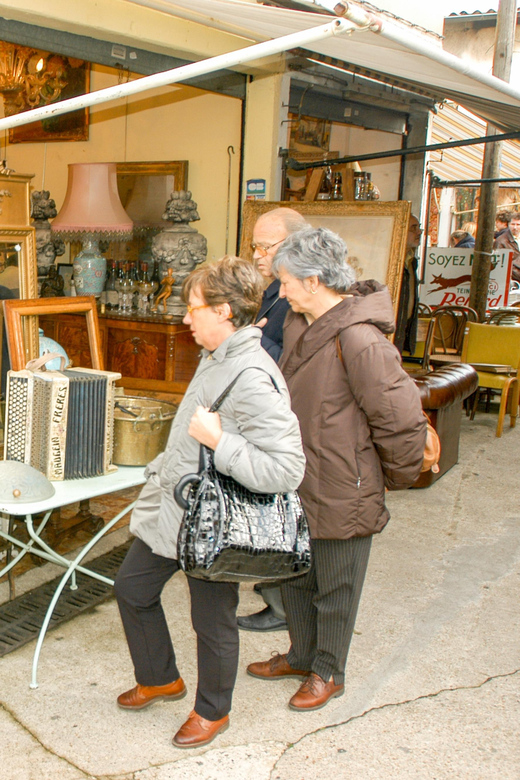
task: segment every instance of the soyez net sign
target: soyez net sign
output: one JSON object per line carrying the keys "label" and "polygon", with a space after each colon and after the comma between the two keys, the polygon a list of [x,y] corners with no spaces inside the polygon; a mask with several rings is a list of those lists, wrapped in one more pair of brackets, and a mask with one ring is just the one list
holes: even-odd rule
{"label": "soyez net sign", "polygon": [[[442,248],[437,247],[428,249],[424,274],[424,282],[420,287],[420,301],[431,306],[452,305],[469,306],[469,296],[474,253],[472,249]],[[491,260],[491,270],[489,282],[487,308],[507,305],[511,275],[512,252],[500,250],[493,254]]]}

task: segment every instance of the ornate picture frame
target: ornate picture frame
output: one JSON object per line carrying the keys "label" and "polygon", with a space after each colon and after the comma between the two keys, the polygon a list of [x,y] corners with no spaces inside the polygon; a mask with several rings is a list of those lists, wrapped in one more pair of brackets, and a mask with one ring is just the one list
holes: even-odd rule
{"label": "ornate picture frame", "polygon": [[[6,227],[0,226],[0,255],[6,255],[12,247],[11,259],[16,257],[17,261],[16,266],[18,270],[18,288],[14,287],[7,277],[2,285],[2,273],[0,273],[0,285],[7,287],[19,298],[36,298],[38,294],[36,249],[35,230],[31,227]],[[26,317],[23,327],[23,341],[27,360],[38,354],[38,326],[37,317]],[[16,264],[11,261],[11,268]]]}
{"label": "ornate picture frame", "polygon": [[[9,144],[42,142],[89,141],[89,108],[87,107],[61,115],[49,117],[45,119],[10,129],[9,134]],[[66,75],[67,83],[56,100],[60,101],[88,93],[90,89],[90,62],[63,58],[68,64]],[[48,54],[42,50],[41,54]]]}
{"label": "ornate picture frame", "polygon": [[251,244],[254,224],[260,215],[275,208],[284,207],[291,208],[301,213],[311,225],[326,227],[339,234],[347,243],[349,260],[356,270],[359,279],[374,279],[387,285],[396,311],[399,297],[406,246],[410,208],[409,201],[300,201],[271,202],[267,201],[246,201],[243,205],[243,214],[240,249],[240,257],[252,260]]}

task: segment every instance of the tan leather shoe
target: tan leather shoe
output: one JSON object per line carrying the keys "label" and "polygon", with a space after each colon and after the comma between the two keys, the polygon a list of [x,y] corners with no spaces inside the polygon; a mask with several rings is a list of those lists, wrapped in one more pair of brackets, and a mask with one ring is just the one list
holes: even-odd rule
{"label": "tan leather shoe", "polygon": [[182,699],[187,694],[187,690],[183,680],[179,677],[175,682],[162,686],[142,686],[138,684],[132,689],[120,695],[117,700],[118,707],[125,709],[138,710],[147,707],[156,701],[163,700],[173,700]]}
{"label": "tan leather shoe", "polygon": [[294,710],[301,711],[311,711],[319,709],[325,706],[331,698],[335,698],[344,694],[344,685],[336,685],[332,678],[329,682],[325,682],[317,673],[312,672],[302,683],[297,693],[289,700],[289,707]]}
{"label": "tan leather shoe", "polygon": [[229,726],[229,716],[227,715],[221,719],[216,721],[210,721],[203,718],[194,711],[192,711],[185,722],[174,736],[172,741],[174,745],[180,748],[193,748],[203,746],[208,744],[219,734],[225,731]]}
{"label": "tan leather shoe", "polygon": [[306,671],[293,669],[287,661],[287,655],[273,654],[270,660],[263,662],[256,662],[247,666],[247,673],[251,676],[262,679],[281,679],[291,677],[297,677],[302,679],[308,676],[310,672]]}

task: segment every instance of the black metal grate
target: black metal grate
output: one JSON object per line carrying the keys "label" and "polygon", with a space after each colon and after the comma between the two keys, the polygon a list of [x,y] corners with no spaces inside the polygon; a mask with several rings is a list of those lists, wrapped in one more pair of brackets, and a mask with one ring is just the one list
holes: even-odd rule
{"label": "black metal grate", "polygon": [[[43,622],[48,607],[63,574],[56,578],[0,606],[0,657],[6,655],[37,637]],[[60,596],[53,613],[48,630],[52,629],[113,596],[113,587],[78,572],[76,576],[78,588],[72,591],[67,585]],[[113,580],[131,544],[130,540],[124,544],[84,565]]]}

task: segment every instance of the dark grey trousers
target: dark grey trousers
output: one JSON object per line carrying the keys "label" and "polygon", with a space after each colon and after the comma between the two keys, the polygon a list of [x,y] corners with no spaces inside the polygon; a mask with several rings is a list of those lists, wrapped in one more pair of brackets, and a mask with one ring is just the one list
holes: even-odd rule
{"label": "dark grey trousers", "polygon": [[288,661],[293,668],[315,672],[327,682],[332,675],[336,684],[343,684],[346,663],[370,552],[372,537],[357,537],[346,540],[311,540],[313,559],[311,568],[307,574],[293,579],[282,585],[282,594],[292,644],[288,656]]}
{"label": "dark grey trousers", "polygon": [[[115,579],[115,592],[134,668],[137,683],[146,686],[168,685],[180,676],[170,635],[161,602],[161,594],[166,582],[179,570],[178,561],[154,554],[144,542],[136,538]],[[238,584],[202,581],[188,577],[191,600],[191,615],[193,627],[197,635],[198,685],[194,710],[206,720],[218,720],[230,712],[238,665],[239,644],[236,611],[238,600]]]}

